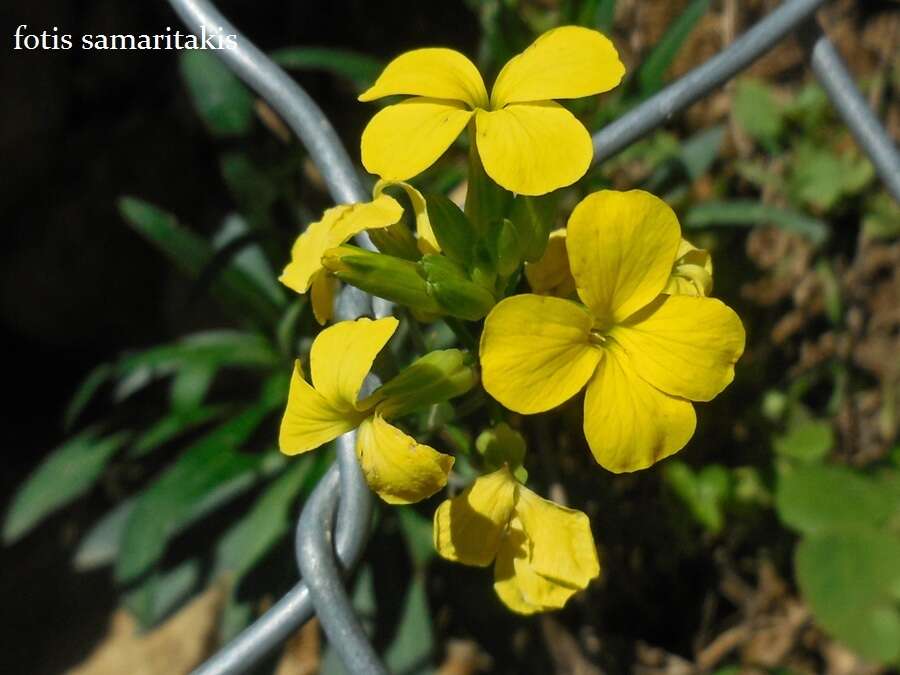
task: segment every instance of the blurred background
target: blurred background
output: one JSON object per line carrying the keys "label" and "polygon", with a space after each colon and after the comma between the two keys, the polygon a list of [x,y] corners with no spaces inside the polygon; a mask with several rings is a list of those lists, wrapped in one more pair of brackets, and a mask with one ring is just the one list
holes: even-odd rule
{"label": "blurred background", "polygon": [[[287,536],[297,508],[327,464],[327,454],[289,464],[272,449],[291,357],[314,328],[308,308],[273,282],[297,233],[330,203],[314,168],[278,118],[203,52],[109,51],[12,51],[12,35],[20,24],[74,34],[162,33],[181,24],[164,2],[9,2],[0,9],[4,36],[0,146],[7,165],[0,191],[8,238],[0,253],[0,328],[11,368],[2,415],[6,458],[2,481],[4,524],[0,589],[7,640],[0,655],[2,673],[185,673],[291,586],[296,574]],[[491,592],[489,574],[431,560],[429,520],[434,504],[382,513],[353,593],[396,673],[874,673],[895,671],[900,657],[900,447],[896,444],[900,373],[900,213],[805,67],[803,49],[793,36],[733,81],[648,138],[595,168],[562,202],[603,186],[652,189],[676,207],[688,238],[714,252],[717,296],[739,310],[750,339],[734,385],[712,404],[700,406],[698,435],[679,456],[637,476],[605,476],[566,430],[579,427],[577,405],[540,433],[552,450],[536,455],[528,471],[591,516],[605,565],[604,580],[560,614],[527,620],[506,613]],[[490,78],[539,33],[561,23],[581,23],[611,34],[630,75],[617,91],[570,107],[593,131],[716,53],[779,3],[773,0],[474,0],[443,2],[333,0],[327,3],[220,0],[223,13],[292,72],[330,117],[356,160],[359,134],[375,108],[354,100],[393,55],[420,46],[450,46],[472,56]],[[819,16],[893,139],[900,135],[900,3],[834,1]],[[341,672],[311,623],[259,672]],[[451,409],[423,421],[419,432],[464,453],[479,431],[453,419]],[[459,190],[466,150],[458,148],[421,179],[433,190]],[[424,338],[437,347],[449,339],[439,325]]]}

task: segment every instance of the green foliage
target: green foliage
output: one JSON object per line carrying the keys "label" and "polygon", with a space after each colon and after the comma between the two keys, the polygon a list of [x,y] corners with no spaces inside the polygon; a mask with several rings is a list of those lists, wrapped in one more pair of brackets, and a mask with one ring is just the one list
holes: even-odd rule
{"label": "green foliage", "polygon": [[348,50],[316,47],[288,47],[277,50],[271,54],[272,59],[281,66],[293,70],[320,70],[349,80],[360,93],[372,84],[385,66],[382,62],[367,55]]}
{"label": "green foliage", "polygon": [[708,10],[710,4],[709,0],[692,0],[685,9],[669,27],[663,36],[642,63],[637,72],[637,78],[642,96],[650,96],[662,87],[664,82],[664,77],[679,51],[693,31],[699,21]]}
{"label": "green foliage", "polygon": [[711,464],[696,472],[683,462],[677,460],[666,463],[663,474],[667,484],[683,503],[693,518],[709,532],[715,534],[721,531],[725,523],[725,507],[733,492],[733,479],[728,470],[721,465]]}
{"label": "green foliage", "polygon": [[768,150],[772,151],[776,150],[776,144],[783,128],[783,118],[780,106],[768,86],[757,80],[749,79],[741,79],[735,89],[733,108],[733,113],[737,121],[746,133],[761,144]]}
{"label": "green foliage", "polygon": [[791,209],[772,206],[751,201],[734,201],[726,202],[709,202],[697,205],[688,212],[683,222],[684,227],[688,229],[696,229],[714,226],[753,226],[772,225],[802,235],[815,244],[822,244],[828,236],[828,227],[820,220]]}
{"label": "green foliage", "polygon": [[91,428],[77,435],[52,452],[17,491],[5,518],[3,529],[3,541],[8,544],[18,540],[44,518],[87,492],[99,478],[108,461],[127,441],[130,435],[126,432],[119,432],[103,436],[99,428]]}
{"label": "green foliage", "polygon": [[253,99],[249,91],[220,61],[214,54],[201,50],[185,50],[180,53],[179,62],[182,76],[190,94],[196,110],[212,134],[225,137],[241,135],[249,132],[253,119]]}

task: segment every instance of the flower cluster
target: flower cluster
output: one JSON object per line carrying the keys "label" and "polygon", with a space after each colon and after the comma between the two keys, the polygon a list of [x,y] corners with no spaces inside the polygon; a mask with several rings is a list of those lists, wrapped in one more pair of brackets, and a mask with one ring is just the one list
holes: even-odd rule
{"label": "flower cluster", "polygon": [[[463,54],[447,49],[419,49],[395,58],[360,101],[400,95],[411,97],[377,111],[362,134],[361,155],[365,168],[379,177],[370,202],[335,206],[298,237],[280,280],[310,298],[314,315],[321,326],[331,322],[337,284],[345,282],[393,303],[403,321],[413,324],[441,320],[457,334],[460,348],[428,352],[399,370],[403,349],[385,350],[401,323],[393,317],[336,322],[317,333],[308,355],[309,382],[298,360],[281,428],[280,447],[287,454],[305,453],[355,429],[357,455],[368,484],[386,503],[409,504],[432,496],[446,486],[455,458],[415,439],[400,427],[420,411],[480,388],[509,411],[527,416],[555,409],[583,392],[583,432],[596,463],[614,473],[644,469],[685,447],[696,427],[694,403],[711,400],[730,383],[745,340],[740,318],[711,294],[713,270],[709,254],[684,241],[676,214],[661,200],[644,191],[597,191],[582,198],[563,227],[554,229],[553,192],[578,182],[593,160],[590,134],[571,112],[555,101],[602,94],[620,83],[625,71],[611,42],[597,31],[571,26],[548,31],[501,69],[489,94],[476,67]],[[587,515],[544,499],[526,486],[526,439],[498,416],[494,403],[493,426],[482,433],[467,463],[481,473],[465,490],[441,503],[434,515],[434,546],[444,559],[477,566],[494,565],[495,592],[511,610],[527,614],[560,608],[600,574],[600,562]],[[423,194],[408,182],[436,162],[466,129],[469,142],[469,171],[464,209],[441,194]],[[365,232],[377,250],[357,247],[347,242]],[[383,385],[372,372],[396,372]],[[387,350],[389,365],[379,368],[375,358]],[[485,402],[476,392],[465,401]]]}

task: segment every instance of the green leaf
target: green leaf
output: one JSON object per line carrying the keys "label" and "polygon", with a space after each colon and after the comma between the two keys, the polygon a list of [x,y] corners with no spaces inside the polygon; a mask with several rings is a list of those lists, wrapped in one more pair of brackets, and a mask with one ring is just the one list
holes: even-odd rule
{"label": "green leaf", "polygon": [[665,75],[680,50],[703,15],[709,10],[709,0],[691,0],[687,7],[671,25],[641,65],[637,74],[641,95],[645,97],[654,93],[662,87]]}
{"label": "green leaf", "polygon": [[[214,261],[215,253],[213,247],[196,234],[178,223],[174,216],[146,202],[130,197],[121,197],[118,203],[120,213],[127,223],[139,234],[156,247],[189,278],[196,280],[200,279],[209,265]],[[224,267],[211,281],[211,293],[224,308],[243,320],[250,318],[267,325],[274,325],[280,316],[280,308],[259,290],[257,283],[237,266],[231,264]]]}
{"label": "green leaf", "polygon": [[695,206],[688,213],[684,221],[684,228],[689,229],[696,229],[714,226],[752,226],[773,225],[785,230],[804,236],[817,246],[828,238],[828,227],[822,220],[810,217],[792,209],[773,206],[747,200],[735,200],[726,202],[709,202]]}
{"label": "green leaf", "polygon": [[94,397],[102,385],[108,381],[114,372],[112,364],[105,363],[97,366],[86,377],[72,396],[64,414],[64,429],[68,431]]}
{"label": "green leaf", "polygon": [[[232,264],[239,269],[250,279],[254,281],[259,291],[267,296],[277,307],[284,307],[287,303],[287,296],[260,244],[256,241],[248,241],[231,258]],[[213,240],[213,244],[218,252],[227,247],[234,242],[253,235],[256,230],[250,226],[244,218],[238,214],[230,214],[226,218]]]}
{"label": "green leaf", "polygon": [[826,457],[834,444],[834,436],[832,428],[828,422],[801,416],[798,420],[793,420],[786,434],[774,439],[774,448],[778,455],[806,463],[820,461]]}
{"label": "green leaf", "polygon": [[3,526],[3,541],[7,544],[15,542],[46,517],[87,492],[101,475],[108,461],[125,443],[130,435],[125,431],[98,438],[98,431],[95,427],[75,436],[54,450],[35,470],[15,493]]}
{"label": "green leaf", "polygon": [[509,218],[519,232],[524,248],[522,256],[526,262],[535,262],[543,256],[549,237],[554,225],[554,216],[558,202],[558,197],[555,193],[539,197],[517,196],[513,202]]}
{"label": "green leaf", "polygon": [[454,316],[471,321],[481,320],[495,304],[494,296],[482,286],[470,281],[462,269],[445,256],[439,255],[425,255],[420,262],[421,267],[424,272],[429,295],[436,300],[442,310]]}
{"label": "green leaf", "polygon": [[250,510],[225,532],[216,547],[216,574],[230,572],[235,582],[256,565],[279,540],[290,531],[295,515],[293,508],[298,495],[310,487],[322,472],[322,460],[327,453],[319,453],[316,457],[308,456],[292,459],[287,470],[276,480],[266,488]]}
{"label": "green leaf", "polygon": [[900,540],[861,524],[852,530],[819,533],[802,540],[796,551],[795,560],[798,583],[817,621],[837,638],[865,658],[885,663],[895,661],[900,655],[900,610],[892,593],[892,586],[900,581]]}
{"label": "green leaf", "polygon": [[749,136],[761,144],[767,149],[774,151],[776,147],[776,142],[783,128],[783,122],[781,110],[770,89],[767,85],[760,81],[752,79],[741,79],[736,86],[732,110],[738,123]]}
{"label": "green leaf", "polygon": [[205,436],[189,448],[141,494],[128,520],[116,569],[116,578],[121,582],[129,582],[150,570],[163,554],[168,540],[185,521],[195,518],[197,513],[205,513],[251,486],[259,475],[265,455],[240,452],[240,448],[271,412],[273,407],[269,400],[251,407]]}
{"label": "green leaf", "polygon": [[194,409],[202,404],[211,386],[216,374],[216,368],[205,364],[190,364],[180,369],[172,381],[170,391],[170,401],[173,410],[184,411]]}
{"label": "green leaf", "polygon": [[461,209],[446,196],[439,194],[427,194],[425,197],[429,219],[434,233],[442,252],[451,259],[463,266],[467,267],[472,263],[473,247],[478,236],[477,232]]}
{"label": "green leaf", "polygon": [[217,136],[233,136],[245,134],[250,130],[253,119],[253,98],[249,91],[216,56],[201,50],[185,50],[179,53],[179,67],[196,109],[211,133]]}
{"label": "green leaf", "polygon": [[191,409],[177,410],[160,419],[140,435],[136,439],[131,445],[127,455],[132,458],[142,457],[183,434],[214,420],[219,418],[229,410],[230,406],[218,405],[214,406],[196,407]]}
{"label": "green leaf", "polygon": [[869,162],[864,158],[847,154],[838,155],[827,147],[807,141],[799,146],[792,159],[788,184],[789,190],[795,199],[825,212],[834,207],[845,194],[853,194],[859,192],[874,175],[874,170]]}
{"label": "green leaf", "polygon": [[705,467],[700,472],[695,472],[684,462],[674,460],[664,465],[664,478],[677,497],[681,500],[695,520],[713,534],[721,531],[725,523],[724,506],[732,494],[733,487],[731,475],[725,467],[713,464]]}
{"label": "green leaf", "polygon": [[889,486],[846,467],[819,465],[797,466],[791,470],[785,470],[778,478],[776,493],[776,507],[782,521],[793,529],[809,534],[824,532],[838,528],[877,527],[887,522],[898,511],[898,499]]}
{"label": "green leaf", "polygon": [[112,563],[119,552],[121,539],[127,520],[135,505],[135,498],[131,498],[122,502],[106,514],[92,526],[90,530],[81,538],[73,558],[73,565],[77,571],[89,571]]}
{"label": "green leaf", "polygon": [[413,506],[400,506],[393,510],[399,520],[401,530],[414,565],[418,569],[423,569],[436,554],[432,539],[432,521],[418,513]]}
{"label": "green leaf", "polygon": [[434,650],[434,634],[424,580],[421,575],[416,575],[407,590],[399,623],[393,640],[384,653],[384,661],[390,672],[405,675],[418,675],[433,671],[429,666]]}
{"label": "green leaf", "polygon": [[299,70],[322,70],[350,80],[360,92],[369,87],[377,78],[384,66],[382,62],[372,57],[348,50],[314,47],[286,47],[273,52],[271,56],[274,61],[285,68]]}
{"label": "green leaf", "polygon": [[198,586],[202,578],[202,567],[198,559],[190,559],[165,572],[155,572],[134,589],[128,591],[124,597],[124,604],[135,617],[143,631],[152,628],[184,602]]}
{"label": "green leaf", "polygon": [[237,367],[262,370],[268,370],[281,365],[280,357],[266,338],[259,334],[225,329],[192,334],[184,337],[173,343],[162,345],[140,352],[124,356],[117,365],[117,370],[123,374],[142,368],[169,373],[184,367],[200,366],[221,367]]}

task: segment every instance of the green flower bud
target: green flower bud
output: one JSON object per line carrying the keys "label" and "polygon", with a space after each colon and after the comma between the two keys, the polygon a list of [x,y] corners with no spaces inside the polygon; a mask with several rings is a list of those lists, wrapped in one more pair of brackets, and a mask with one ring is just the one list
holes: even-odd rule
{"label": "green flower bud", "polygon": [[376,391],[373,395],[380,403],[380,411],[387,417],[401,416],[419,408],[445,401],[465,393],[471,389],[477,380],[476,374],[470,363],[471,359],[465,352],[455,349],[450,349],[431,352],[421,357]]}
{"label": "green flower bud", "polygon": [[419,266],[414,262],[383,254],[367,251],[351,245],[343,245],[324,252],[322,265],[339,279],[373,295],[392,301],[429,314],[443,314],[441,307],[431,293]]}
{"label": "green flower bud", "polygon": [[476,321],[482,319],[494,305],[496,301],[492,293],[482,286],[470,280],[461,266],[442,255],[426,255],[420,262],[426,278],[429,292],[446,313],[465,320]]}
{"label": "green flower bud", "polygon": [[526,451],[526,443],[524,437],[504,422],[491,429],[483,431],[476,440],[476,449],[482,457],[486,471],[494,471],[505,465],[509,467],[516,478],[523,482],[527,481],[527,472],[522,465]]}

